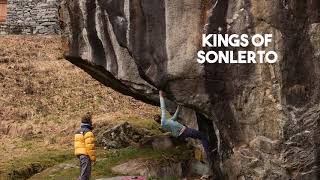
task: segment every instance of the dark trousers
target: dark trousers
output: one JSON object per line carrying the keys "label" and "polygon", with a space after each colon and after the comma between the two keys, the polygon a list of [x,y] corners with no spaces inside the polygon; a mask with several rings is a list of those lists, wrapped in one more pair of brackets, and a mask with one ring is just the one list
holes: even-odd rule
{"label": "dark trousers", "polygon": [[201,132],[197,130],[186,127],[186,128],[183,133],[178,137],[182,139],[191,138],[201,140],[201,142],[205,151],[207,157],[210,162],[209,154],[210,150],[209,152],[209,141],[207,137]]}
{"label": "dark trousers", "polygon": [[80,164],[80,175],[78,179],[79,180],[89,180],[91,176],[91,161],[89,157],[90,156],[85,155],[81,155],[79,156]]}

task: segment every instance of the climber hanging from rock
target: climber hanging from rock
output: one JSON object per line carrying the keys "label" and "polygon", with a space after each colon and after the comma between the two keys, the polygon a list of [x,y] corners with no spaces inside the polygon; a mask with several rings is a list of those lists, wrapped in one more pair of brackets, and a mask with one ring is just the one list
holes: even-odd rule
{"label": "climber hanging from rock", "polygon": [[155,121],[160,124],[165,131],[169,132],[175,137],[180,138],[178,139],[184,140],[187,138],[191,138],[200,140],[204,149],[208,161],[210,166],[212,165],[210,158],[209,141],[206,135],[199,131],[195,129],[190,128],[178,122],[177,120],[180,110],[180,106],[178,105],[177,109],[172,117],[168,119],[166,116],[166,109],[164,95],[165,95],[163,91],[159,91],[160,103],[161,112],[161,116],[157,114],[154,118]]}

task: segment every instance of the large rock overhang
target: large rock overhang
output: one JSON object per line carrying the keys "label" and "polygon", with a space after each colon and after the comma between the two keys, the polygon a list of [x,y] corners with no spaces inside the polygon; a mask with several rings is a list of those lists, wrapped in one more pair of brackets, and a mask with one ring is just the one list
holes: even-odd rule
{"label": "large rock overhang", "polygon": [[[319,131],[319,91],[320,81],[319,48],[320,21],[319,16],[320,3],[315,1],[283,1],[273,0],[267,1],[249,0],[237,1],[233,0],[221,1],[214,8],[214,1],[175,0],[124,0],[96,1],[86,0],[63,2],[62,17],[66,38],[66,59],[83,69],[104,84],[120,92],[153,105],[158,105],[157,89],[166,90],[169,99],[192,109],[214,122],[220,143],[220,160],[230,180],[243,172],[247,176],[268,178],[268,173],[250,174],[254,168],[249,168],[245,165],[256,159],[264,163],[255,165],[276,174],[280,173],[279,177],[306,177],[307,172],[315,172],[318,140],[316,135]],[[239,34],[272,33],[274,42],[270,48],[278,52],[279,60],[276,64],[254,64],[246,65],[224,64],[205,64],[201,65],[196,62],[196,52],[201,49],[201,33],[234,33]],[[268,152],[262,151],[264,143],[274,144]],[[304,147],[298,138],[312,142]],[[267,166],[267,159],[271,159],[274,167]],[[255,154],[256,150],[261,151],[261,157]],[[228,48],[218,48],[209,50],[225,50]],[[250,158],[242,157],[244,151]],[[247,50],[258,50],[250,46]],[[277,144],[284,144],[278,148]],[[295,163],[297,159],[302,162]],[[272,157],[265,154],[272,154]]]}

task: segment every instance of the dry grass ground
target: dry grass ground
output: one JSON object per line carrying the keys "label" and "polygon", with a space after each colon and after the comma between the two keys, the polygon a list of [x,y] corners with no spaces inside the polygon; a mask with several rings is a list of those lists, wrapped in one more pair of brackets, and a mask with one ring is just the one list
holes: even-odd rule
{"label": "dry grass ground", "polygon": [[[49,149],[71,149],[72,145],[72,134],[79,125],[79,120],[82,115],[89,111],[94,112],[94,119],[101,123],[112,122],[125,119],[134,123],[139,119],[139,121],[148,123],[154,114],[159,113],[157,108],[137,101],[130,97],[124,96],[100,84],[84,72],[63,59],[60,38],[57,36],[47,37],[25,36],[1,36],[0,41],[0,145],[0,172],[2,166],[7,162],[16,158],[33,154],[45,151]],[[138,125],[142,123],[135,123]]]}

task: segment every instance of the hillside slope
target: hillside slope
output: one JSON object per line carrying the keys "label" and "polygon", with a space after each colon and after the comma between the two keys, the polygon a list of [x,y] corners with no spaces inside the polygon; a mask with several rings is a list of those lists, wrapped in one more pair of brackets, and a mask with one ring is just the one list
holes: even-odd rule
{"label": "hillside slope", "polygon": [[125,120],[130,121],[134,124],[137,119],[141,119],[138,123],[145,122],[158,112],[157,108],[140,102],[130,97],[124,96],[113,90],[102,85],[78,68],[62,58],[60,37],[56,36],[49,37],[21,36],[1,36],[0,41],[0,141],[1,144],[0,149],[0,173],[6,170],[8,164],[14,164],[17,158],[30,157],[41,157],[41,154],[49,150],[53,153],[57,150],[66,150],[70,155],[72,151],[72,134],[79,125],[79,120],[82,115],[89,111],[94,113],[94,120],[97,124],[102,123]]}

